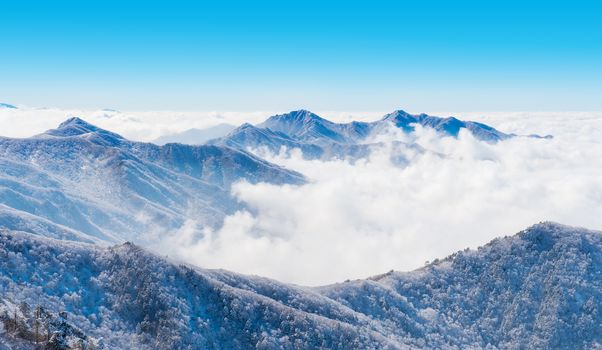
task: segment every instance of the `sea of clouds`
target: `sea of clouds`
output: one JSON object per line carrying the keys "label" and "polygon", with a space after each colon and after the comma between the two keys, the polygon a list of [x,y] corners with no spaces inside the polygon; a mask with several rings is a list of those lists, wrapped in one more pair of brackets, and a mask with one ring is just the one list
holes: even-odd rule
{"label": "sea of clouds", "polygon": [[[467,247],[475,248],[496,237],[513,234],[537,222],[548,220],[602,230],[602,145],[600,138],[602,115],[589,116],[537,117],[539,122],[500,118],[496,126],[507,124],[506,130],[522,133],[541,131],[554,134],[554,139],[516,138],[496,144],[480,142],[467,133],[461,133],[458,139],[436,135],[432,130],[420,128],[411,136],[400,134],[395,139],[419,144],[428,151],[421,153],[411,148],[385,147],[375,149],[369,159],[353,163],[345,161],[306,161],[298,153],[291,156],[263,155],[269,160],[308,175],[310,183],[303,186],[282,186],[240,183],[233,186],[232,192],[252,210],[239,212],[227,218],[219,232],[206,231],[200,236],[192,223],[173,236],[175,254],[202,266],[220,267],[242,272],[262,275],[296,283],[314,285],[373,275],[393,269],[408,270],[422,266],[426,260],[440,258]],[[401,152],[409,161],[408,166],[400,167],[391,162],[392,152]],[[530,123],[540,128],[529,129]]]}
{"label": "sea of clouds", "polygon": [[[553,134],[553,139],[518,137],[495,144],[481,142],[462,132],[458,138],[441,137],[429,129],[417,128],[416,132],[409,135],[394,131],[378,137],[385,145],[375,148],[370,158],[359,161],[305,161],[298,152],[270,154],[260,150],[254,151],[268,160],[305,174],[311,181],[302,186],[237,183],[231,193],[250,207],[226,218],[223,227],[214,232],[192,218],[177,231],[169,234],[154,249],[203,267],[222,268],[244,273],[256,274],[305,285],[316,285],[369,276],[391,270],[410,270],[422,266],[425,261],[443,257],[455,251],[484,244],[496,237],[513,234],[535,223],[547,220],[602,230],[602,113],[569,112],[557,113],[539,112],[535,113],[460,113],[459,118],[484,122],[506,132],[521,134]],[[135,139],[151,139],[165,133],[223,122],[262,121],[268,114],[263,113],[207,113],[143,112],[121,113],[107,112],[115,115],[108,117],[91,113],[87,120]],[[33,115],[25,122],[12,119],[14,123],[40,129],[52,127],[65,118],[64,110],[62,116],[52,124]],[[420,152],[411,147],[392,147],[392,139],[420,145],[426,151]],[[401,155],[409,161],[404,167],[392,163],[390,158]],[[345,120],[355,113],[338,113],[334,120]],[[4,126],[8,117],[0,111],[0,120]],[[13,125],[14,132],[23,130]]]}

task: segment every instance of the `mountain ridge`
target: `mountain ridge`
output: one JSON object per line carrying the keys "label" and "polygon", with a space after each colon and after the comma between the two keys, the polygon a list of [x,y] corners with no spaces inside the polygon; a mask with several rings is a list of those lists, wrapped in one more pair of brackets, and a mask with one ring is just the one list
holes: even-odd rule
{"label": "mountain ridge", "polygon": [[[433,129],[442,136],[458,137],[461,130],[466,130],[478,140],[491,143],[500,142],[518,135],[507,134],[485,124],[469,121],[462,121],[454,117],[443,118],[421,114],[414,115],[401,110],[394,111],[375,121],[369,122],[353,121],[346,123],[336,123],[323,118],[305,109],[300,109],[288,113],[275,115],[254,126],[252,135],[249,130],[251,125],[246,124],[233,130],[228,134],[217,139],[209,140],[207,144],[223,145],[251,151],[266,147],[270,152],[278,154],[281,150],[300,149],[304,158],[328,160],[335,159],[346,159],[355,160],[366,157],[370,154],[373,148],[380,146],[370,140],[388,131],[392,127],[399,129],[406,133],[412,133],[417,125]],[[550,138],[534,135],[528,137]]]}
{"label": "mountain ridge", "polygon": [[[51,234],[48,221],[81,233],[86,240],[102,239],[115,244],[120,239],[134,239],[153,223],[158,227],[173,231],[193,214],[201,225],[218,226],[223,218],[244,206],[229,194],[230,185],[238,181],[300,184],[305,182],[303,175],[277,166],[241,150],[210,145],[197,146],[170,144],[164,146],[130,141],[119,135],[92,125],[79,118],[70,118],[56,128],[30,138],[18,139],[0,137],[0,205],[1,227],[37,230],[41,234]],[[33,216],[38,218],[35,225],[30,223]],[[138,220],[149,220],[145,225]]]}
{"label": "mountain ridge", "polygon": [[[406,272],[391,272],[370,278],[312,288],[290,285],[257,276],[246,276],[222,270],[207,270],[166,259],[129,243],[106,248],[83,243],[58,241],[25,233],[0,230],[0,254],[15,258],[0,261],[0,309],[7,315],[15,314],[24,321],[32,317],[30,310],[40,304],[51,316],[67,309],[65,320],[79,332],[64,333],[66,340],[81,340],[97,346],[101,337],[105,349],[123,348],[125,344],[135,344],[135,348],[224,348],[242,349],[313,348],[346,349],[350,346],[369,349],[404,349],[408,348],[439,349],[475,348],[483,349],[532,348],[587,349],[600,347],[602,339],[601,321],[602,277],[596,267],[602,260],[602,232],[545,222],[530,227],[512,236],[499,238],[478,249],[460,251],[417,270]],[[31,269],[36,269],[35,278],[26,277]],[[1,321],[10,325],[11,316],[4,316]],[[28,305],[14,312],[19,303]],[[26,321],[22,327],[34,327]],[[101,304],[101,309],[87,307]],[[84,272],[77,266],[87,266]],[[531,294],[540,289],[542,294]]]}

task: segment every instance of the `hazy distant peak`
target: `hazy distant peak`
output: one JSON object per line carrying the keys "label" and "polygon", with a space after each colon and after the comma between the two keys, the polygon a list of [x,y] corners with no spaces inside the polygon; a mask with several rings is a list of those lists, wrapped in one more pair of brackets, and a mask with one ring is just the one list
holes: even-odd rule
{"label": "hazy distant peak", "polygon": [[162,136],[152,142],[161,145],[169,143],[178,143],[194,145],[198,145],[203,144],[210,140],[224,136],[236,128],[236,126],[230,124],[223,123],[203,129],[193,128],[180,132]]}

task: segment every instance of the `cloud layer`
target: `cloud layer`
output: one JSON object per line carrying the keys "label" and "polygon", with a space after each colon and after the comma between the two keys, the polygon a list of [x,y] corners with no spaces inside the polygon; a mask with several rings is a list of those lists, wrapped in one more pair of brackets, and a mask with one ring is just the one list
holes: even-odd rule
{"label": "cloud layer", "polygon": [[[427,260],[443,257],[455,251],[484,244],[495,237],[512,234],[535,223],[546,220],[598,229],[602,229],[602,145],[599,141],[602,119],[599,115],[574,116],[566,114],[535,117],[525,120],[516,115],[500,116],[496,125],[507,124],[506,130],[522,133],[541,131],[554,134],[554,139],[517,138],[494,145],[479,142],[466,132],[458,138],[441,138],[430,130],[420,129],[413,135],[395,135],[396,139],[418,143],[429,151],[422,154],[409,149],[380,148],[374,151],[370,159],[353,164],[343,161],[324,162],[303,160],[298,154],[287,157],[272,155],[267,159],[306,174],[313,181],[305,186],[287,186],[236,184],[231,191],[252,209],[228,217],[223,228],[217,232],[205,231],[192,221],[172,237],[171,251],[186,260],[207,267],[217,267],[266,276],[300,284],[315,285],[372,275],[393,269],[406,270],[417,268]],[[402,169],[391,164],[390,156],[400,152],[410,159],[410,164]]]}

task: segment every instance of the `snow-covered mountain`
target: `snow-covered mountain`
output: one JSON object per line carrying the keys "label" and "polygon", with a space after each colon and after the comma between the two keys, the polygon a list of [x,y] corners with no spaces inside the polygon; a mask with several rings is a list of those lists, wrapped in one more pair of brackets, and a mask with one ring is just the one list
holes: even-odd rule
{"label": "snow-covered mountain", "polygon": [[236,126],[229,124],[224,123],[203,129],[199,129],[193,128],[177,133],[162,136],[154,140],[153,143],[160,145],[164,145],[168,143],[179,143],[193,145],[201,145],[212,139],[223,137],[236,128]]}
{"label": "snow-covered mountain", "polygon": [[[288,113],[273,116],[256,126],[245,124],[235,129],[225,136],[209,141],[208,144],[223,145],[245,150],[265,148],[272,152],[277,153],[284,149],[300,149],[306,159],[318,159],[347,158],[354,159],[364,157],[368,155],[373,147],[382,145],[370,141],[372,136],[385,132],[393,126],[409,133],[414,130],[414,124],[434,129],[442,135],[457,137],[461,129],[465,129],[478,139],[487,142],[496,142],[515,136],[498,131],[491,127],[481,123],[459,120],[453,117],[441,118],[424,114],[416,115],[409,114],[403,111],[395,111],[374,122],[363,122],[337,123],[329,121],[307,110],[299,110]],[[416,145],[406,145],[410,147]]]}
{"label": "snow-covered mountain", "polygon": [[543,222],[511,237],[497,239],[477,250],[465,250],[411,272],[391,272],[375,277],[316,288],[294,286],[255,276],[245,276],[221,270],[208,270],[182,264],[157,256],[129,243],[106,248],[88,244],[61,241],[13,231],[0,231],[0,325],[0,349],[33,349],[34,340],[44,345],[49,342],[59,350],[66,347],[120,349],[407,349],[598,349],[602,347],[602,272],[602,233]]}
{"label": "snow-covered mountain", "polygon": [[219,225],[224,216],[231,213],[241,206],[229,193],[230,184],[238,181],[300,184],[305,180],[302,175],[267,162],[243,151],[216,146],[197,146],[170,144],[163,146],[129,141],[119,135],[92,125],[78,118],[70,118],[57,128],[27,139],[0,138],[0,227],[31,232],[51,237],[87,241],[121,242],[125,240],[143,242],[153,234],[157,235],[181,226],[189,216],[208,226]]}
{"label": "snow-covered mountain", "polygon": [[321,142],[332,141],[342,143],[356,143],[367,136],[370,132],[371,124],[362,122],[353,122],[345,124],[334,123],[318,116],[310,111],[304,110],[299,110],[284,114],[272,116],[262,123],[257,127],[272,129],[271,130],[283,133],[295,139],[308,142]]}
{"label": "snow-covered mountain", "polygon": [[314,159],[350,158],[354,159],[368,156],[372,147],[376,146],[376,144],[341,143],[332,140],[327,137],[316,136],[307,141],[302,137],[292,136],[280,131],[275,131],[269,128],[262,128],[245,123],[222,138],[215,139],[208,142],[210,144],[230,147],[243,150],[256,150],[264,148],[273,153],[278,153],[284,150],[289,151],[295,149],[299,149],[305,158]]}
{"label": "snow-covered mountain", "polygon": [[515,135],[501,132],[487,125],[481,123],[470,121],[462,121],[454,117],[443,118],[431,116],[425,114],[413,115],[401,110],[398,110],[384,116],[382,120],[378,122],[376,128],[380,124],[388,122],[392,123],[397,127],[409,133],[414,130],[413,125],[419,125],[432,128],[443,134],[453,136],[457,136],[461,129],[465,129],[472,133],[474,137],[482,141],[495,142],[509,138]]}

